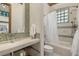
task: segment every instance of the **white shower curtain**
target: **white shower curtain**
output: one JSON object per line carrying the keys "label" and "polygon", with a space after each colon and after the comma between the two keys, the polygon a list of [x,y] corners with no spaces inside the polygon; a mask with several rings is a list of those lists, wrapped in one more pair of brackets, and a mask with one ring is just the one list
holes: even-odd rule
{"label": "white shower curtain", "polygon": [[54,41],[54,43],[57,42],[58,42],[58,35],[57,26],[57,22],[56,11],[54,11],[50,13],[44,17],[44,23],[45,27],[44,25],[45,29],[45,33],[46,37],[45,35],[46,38],[45,38],[47,42],[53,43]]}

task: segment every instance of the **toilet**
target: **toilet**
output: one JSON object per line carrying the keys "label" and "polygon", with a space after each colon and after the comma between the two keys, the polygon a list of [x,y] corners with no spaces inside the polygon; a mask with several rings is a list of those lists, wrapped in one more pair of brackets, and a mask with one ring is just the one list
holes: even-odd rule
{"label": "toilet", "polygon": [[44,43],[45,43],[44,46],[44,55],[47,56],[53,56],[54,54],[54,47],[50,45],[50,39],[49,41],[46,37]]}
{"label": "toilet", "polygon": [[45,54],[43,55],[48,56],[53,56],[54,52],[54,48],[52,46],[48,45],[44,45],[44,50]]}

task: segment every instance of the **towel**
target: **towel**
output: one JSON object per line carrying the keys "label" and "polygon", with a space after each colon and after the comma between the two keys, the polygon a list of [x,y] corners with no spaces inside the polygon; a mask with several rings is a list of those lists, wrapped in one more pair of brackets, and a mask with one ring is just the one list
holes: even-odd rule
{"label": "towel", "polygon": [[33,38],[36,33],[36,24],[32,24],[30,30],[30,37],[31,35]]}
{"label": "towel", "polygon": [[78,48],[79,42],[79,31],[78,29],[75,33],[73,40],[71,52],[72,52],[72,56],[77,56],[78,54],[79,46]]}

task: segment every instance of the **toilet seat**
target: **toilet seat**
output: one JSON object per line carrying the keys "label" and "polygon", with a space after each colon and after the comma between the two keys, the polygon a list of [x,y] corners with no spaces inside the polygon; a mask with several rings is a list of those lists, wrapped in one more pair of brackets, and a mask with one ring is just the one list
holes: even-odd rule
{"label": "toilet seat", "polygon": [[44,48],[47,49],[53,50],[54,48],[52,46],[48,45],[44,45]]}
{"label": "toilet seat", "polygon": [[44,48],[45,56],[53,56],[53,55],[54,51],[53,53],[54,48],[52,46],[48,45],[44,45]]}

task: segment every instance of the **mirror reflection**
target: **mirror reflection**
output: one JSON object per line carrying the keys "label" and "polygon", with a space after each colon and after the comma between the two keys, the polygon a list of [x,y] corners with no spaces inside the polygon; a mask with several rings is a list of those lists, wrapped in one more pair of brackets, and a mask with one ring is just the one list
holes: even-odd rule
{"label": "mirror reflection", "polygon": [[10,33],[11,31],[11,5],[9,4],[4,3],[0,3],[0,33],[6,33],[4,32]]}
{"label": "mirror reflection", "polygon": [[[25,31],[25,4],[15,3],[11,4],[5,3],[0,3],[0,33],[24,33]],[[28,9],[28,8],[27,7],[27,9]]]}

